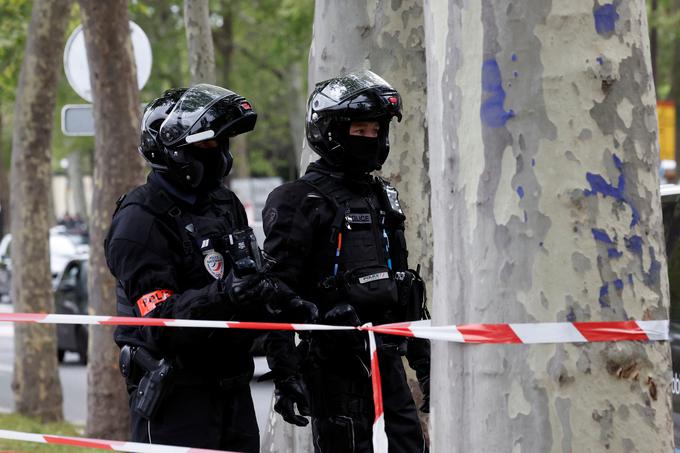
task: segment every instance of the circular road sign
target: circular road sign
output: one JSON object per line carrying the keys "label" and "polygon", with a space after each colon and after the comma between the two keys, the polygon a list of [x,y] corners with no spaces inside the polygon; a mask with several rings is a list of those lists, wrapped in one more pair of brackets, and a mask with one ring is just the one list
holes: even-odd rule
{"label": "circular road sign", "polygon": [[[88,102],[93,102],[93,97],[90,82],[90,76],[82,24],[76,28],[67,41],[64,52],[64,69],[69,83],[76,93]],[[138,25],[130,21],[131,40],[137,69],[137,78],[139,90],[145,85],[150,75],[152,62],[152,54],[149,39]]]}

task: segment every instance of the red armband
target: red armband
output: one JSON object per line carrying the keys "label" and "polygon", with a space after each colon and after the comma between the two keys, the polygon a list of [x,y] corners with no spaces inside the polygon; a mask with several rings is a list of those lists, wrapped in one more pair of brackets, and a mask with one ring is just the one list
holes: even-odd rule
{"label": "red armband", "polygon": [[141,315],[144,316],[156,308],[157,305],[163,302],[174,294],[174,292],[170,290],[163,289],[151,292],[141,296],[136,303]]}

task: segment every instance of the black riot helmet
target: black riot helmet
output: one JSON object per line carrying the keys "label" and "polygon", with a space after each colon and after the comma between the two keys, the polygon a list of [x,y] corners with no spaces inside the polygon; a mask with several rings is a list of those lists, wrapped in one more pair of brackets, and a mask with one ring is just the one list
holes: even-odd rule
{"label": "black riot helmet", "polygon": [[188,89],[184,88],[168,90],[159,98],[151,102],[144,111],[141,127],[141,140],[139,151],[155,170],[165,174],[176,183],[191,190],[211,189],[218,185],[231,168],[233,159],[229,150],[229,138],[253,130],[257,117],[249,102],[243,97],[227,89],[207,84],[200,84]]}
{"label": "black riot helmet", "polygon": [[401,122],[401,98],[398,92],[382,78],[369,70],[361,70],[318,83],[308,100],[306,118],[306,137],[309,144],[318,154],[332,165],[347,169],[353,167],[348,148],[349,127],[352,122],[363,121],[377,121],[380,125],[378,136],[378,155],[374,167],[367,170],[379,169],[389,155],[389,123],[394,116]]}

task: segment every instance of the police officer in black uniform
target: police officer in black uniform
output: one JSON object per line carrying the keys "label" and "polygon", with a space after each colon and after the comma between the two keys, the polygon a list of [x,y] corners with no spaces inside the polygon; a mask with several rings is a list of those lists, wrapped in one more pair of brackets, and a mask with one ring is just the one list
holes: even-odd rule
{"label": "police officer in black uniform", "polygon": [[[398,92],[380,77],[369,71],[360,71],[319,83],[309,99],[306,122],[307,141],[322,158],[310,165],[302,178],[277,188],[269,197],[263,215],[266,238],[264,246],[266,256],[273,264],[273,272],[302,297],[317,304],[322,323],[342,325],[378,324],[420,319],[424,316],[424,285],[417,272],[408,268],[403,214],[396,190],[385,180],[369,174],[381,167],[389,153],[388,131],[392,117],[401,118],[401,100]],[[267,356],[274,375],[277,400],[274,408],[290,423],[305,426],[309,421],[303,416],[311,414],[315,449],[316,453],[343,452],[372,452],[371,437],[374,414],[366,333],[357,332],[327,332],[303,336],[303,340],[296,348],[291,333],[270,333],[267,343]],[[409,389],[401,357],[405,354],[421,385],[425,402],[421,410],[429,411],[430,350],[428,341],[378,335],[377,339],[384,403],[386,429],[391,453],[424,452],[426,448],[415,405]],[[296,403],[300,416],[293,410]]]}
{"label": "police officer in black uniform", "polygon": [[[232,165],[228,138],[254,129],[257,116],[246,98],[224,88],[203,84],[187,89],[172,89],[148,105],[143,115],[140,152],[153,168],[146,183],[121,198],[105,243],[107,264],[118,281],[118,315],[152,318],[177,318],[211,320],[262,320],[265,314],[280,311],[280,287],[260,269],[258,250],[243,207],[236,195],[221,184]],[[115,341],[121,348],[121,371],[126,378],[130,398],[133,441],[253,452],[259,452],[259,435],[249,385],[254,367],[251,352],[253,332],[220,329],[122,326],[116,329]]]}

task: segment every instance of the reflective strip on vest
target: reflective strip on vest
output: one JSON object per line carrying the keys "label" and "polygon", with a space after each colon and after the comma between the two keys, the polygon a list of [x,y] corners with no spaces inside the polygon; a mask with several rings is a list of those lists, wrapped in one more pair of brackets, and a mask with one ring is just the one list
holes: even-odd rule
{"label": "reflective strip on vest", "polygon": [[157,290],[146,294],[142,296],[138,299],[136,303],[141,315],[144,316],[156,308],[157,305],[163,302],[174,294],[174,292],[170,290]]}

